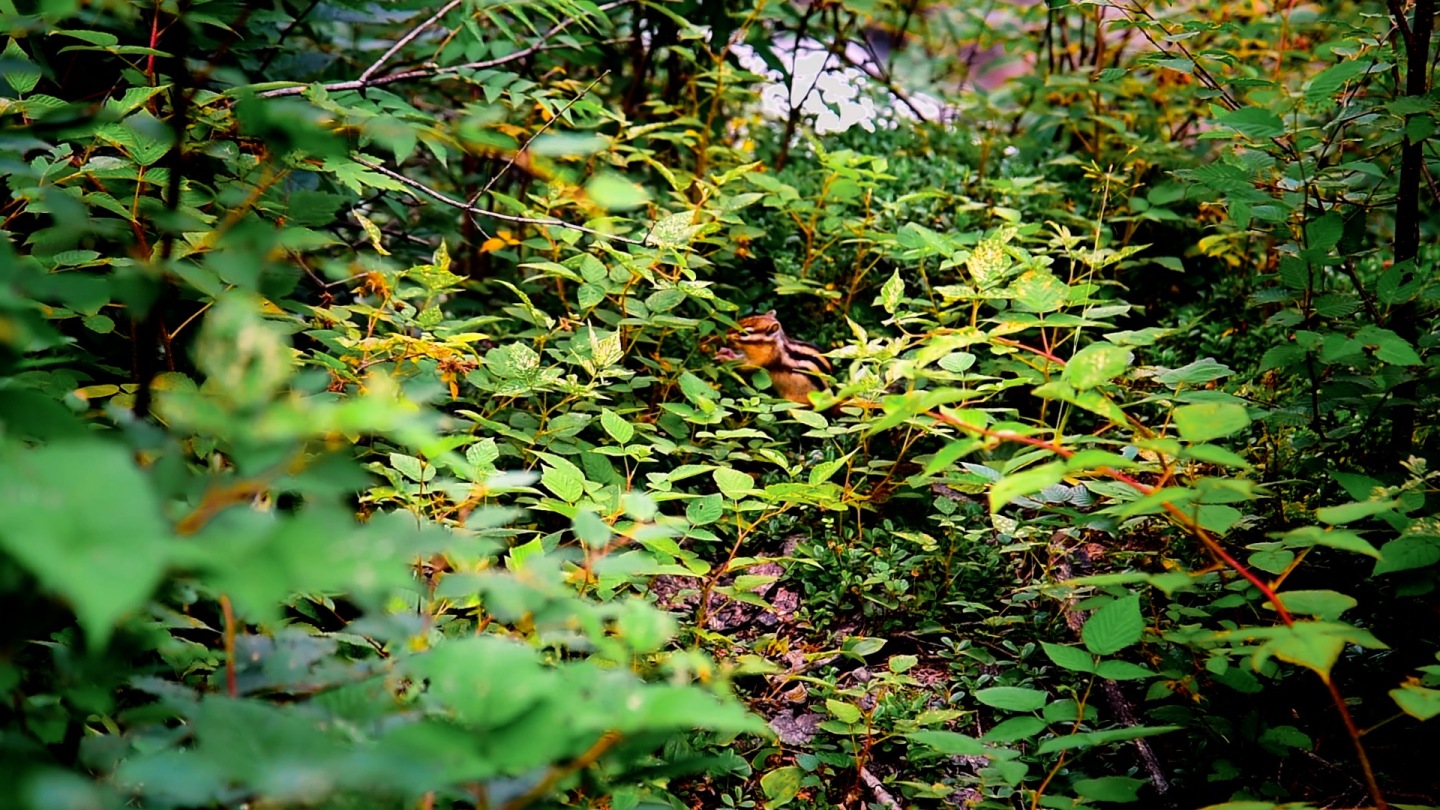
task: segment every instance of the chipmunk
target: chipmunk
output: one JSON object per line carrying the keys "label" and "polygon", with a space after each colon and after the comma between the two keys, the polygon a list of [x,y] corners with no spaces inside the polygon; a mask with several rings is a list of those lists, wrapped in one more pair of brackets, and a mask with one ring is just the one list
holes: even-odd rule
{"label": "chipmunk", "polygon": [[726,348],[716,355],[720,360],[743,358],[745,366],[767,370],[777,394],[799,404],[810,405],[809,392],[823,390],[825,385],[818,375],[832,373],[832,365],[816,345],[788,338],[774,311],[749,316],[739,320],[737,328],[726,336],[731,347],[739,350],[740,355]]}

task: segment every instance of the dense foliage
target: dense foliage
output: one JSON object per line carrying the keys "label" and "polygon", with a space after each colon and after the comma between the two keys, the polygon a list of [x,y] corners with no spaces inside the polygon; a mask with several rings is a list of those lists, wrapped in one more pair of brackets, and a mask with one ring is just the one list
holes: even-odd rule
{"label": "dense foliage", "polygon": [[[1433,742],[1440,705],[1440,519],[1436,508],[1437,310],[1432,0],[1403,3],[1065,3],[981,6],[916,0],[819,2],[204,0],[0,1],[0,429],[0,805],[7,807],[973,807],[1440,806]],[[770,375],[722,361],[725,334],[742,314],[767,310],[828,353],[836,372],[810,409],[772,396]]]}

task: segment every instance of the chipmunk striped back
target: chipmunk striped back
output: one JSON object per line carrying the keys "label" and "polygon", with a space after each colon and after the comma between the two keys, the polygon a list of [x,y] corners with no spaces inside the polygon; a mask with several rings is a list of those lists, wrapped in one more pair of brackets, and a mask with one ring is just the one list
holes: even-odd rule
{"label": "chipmunk striped back", "polygon": [[801,404],[809,404],[808,393],[823,390],[825,383],[816,375],[832,373],[832,365],[817,346],[789,338],[775,315],[775,310],[763,314],[744,317],[738,323],[738,328],[729,334],[729,341],[733,347],[744,355],[747,365],[766,369],[778,393],[785,398]]}

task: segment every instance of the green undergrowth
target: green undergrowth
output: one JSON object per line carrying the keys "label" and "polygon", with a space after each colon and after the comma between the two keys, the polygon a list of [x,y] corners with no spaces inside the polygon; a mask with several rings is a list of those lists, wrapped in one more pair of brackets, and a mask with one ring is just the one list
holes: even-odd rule
{"label": "green undergrowth", "polygon": [[[1434,255],[1391,238],[1433,224],[1399,203],[1404,149],[1433,133],[1431,97],[1395,86],[1379,22],[1347,4],[1261,19],[1238,7],[1116,22],[1085,3],[983,21],[937,5],[928,18],[888,4],[477,3],[368,6],[347,1],[248,7],[223,2],[5,5],[0,106],[0,594],[11,618],[0,636],[0,794],[6,807],[821,807],[1370,806],[1439,804],[1423,753],[1440,707],[1440,646],[1422,619],[1434,611],[1440,548],[1434,505]],[[726,43],[743,41],[783,73],[777,31],[844,42],[862,28],[903,30],[935,53],[929,74],[897,55],[891,74],[953,100],[949,119],[824,136],[758,115],[759,79],[728,59]],[[810,408],[774,397],[768,376],[716,358],[738,317],[775,308],[791,336],[818,343],[836,369]],[[991,94],[955,90],[963,66],[943,32],[1014,45],[1037,66]]]}

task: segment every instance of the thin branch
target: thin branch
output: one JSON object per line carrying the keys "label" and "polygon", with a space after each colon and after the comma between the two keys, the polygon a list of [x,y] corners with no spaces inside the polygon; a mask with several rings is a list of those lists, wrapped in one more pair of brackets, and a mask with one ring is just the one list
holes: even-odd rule
{"label": "thin branch", "polygon": [[[319,87],[329,92],[364,89],[383,86],[407,80],[453,74],[465,70],[483,70],[525,59],[537,53],[569,47],[561,44],[549,45],[548,41],[581,18],[571,17],[558,23],[543,34],[535,44],[501,57],[446,67],[432,65],[379,77],[368,78],[323,84]],[[270,98],[299,95],[305,92],[311,85],[298,85],[270,90],[257,94],[261,98]],[[597,7],[597,12],[603,13],[628,4],[634,0],[617,0]]]}
{"label": "thin branch", "polygon": [[451,0],[446,5],[393,44],[380,58],[369,66],[360,76],[358,80],[363,85],[369,82],[372,76],[402,48],[436,23],[457,6],[465,0]]}
{"label": "thin branch", "polygon": [[464,211],[472,215],[485,216],[508,222],[569,229],[608,240],[641,247],[653,246],[646,240],[638,240],[607,233],[583,226],[555,219],[537,218],[518,216],[482,209],[446,195],[381,165],[352,154],[351,159],[360,164],[438,201]]}
{"label": "thin branch", "polygon": [[609,75],[610,71],[606,70],[571,100],[557,113],[547,121],[533,134],[526,141],[511,157],[501,169],[478,191],[469,200],[469,204],[474,205],[480,197],[489,191],[493,186],[516,162],[521,154],[525,153],[533,142],[551,126],[556,121],[563,117],[576,103],[587,95],[598,83]]}

